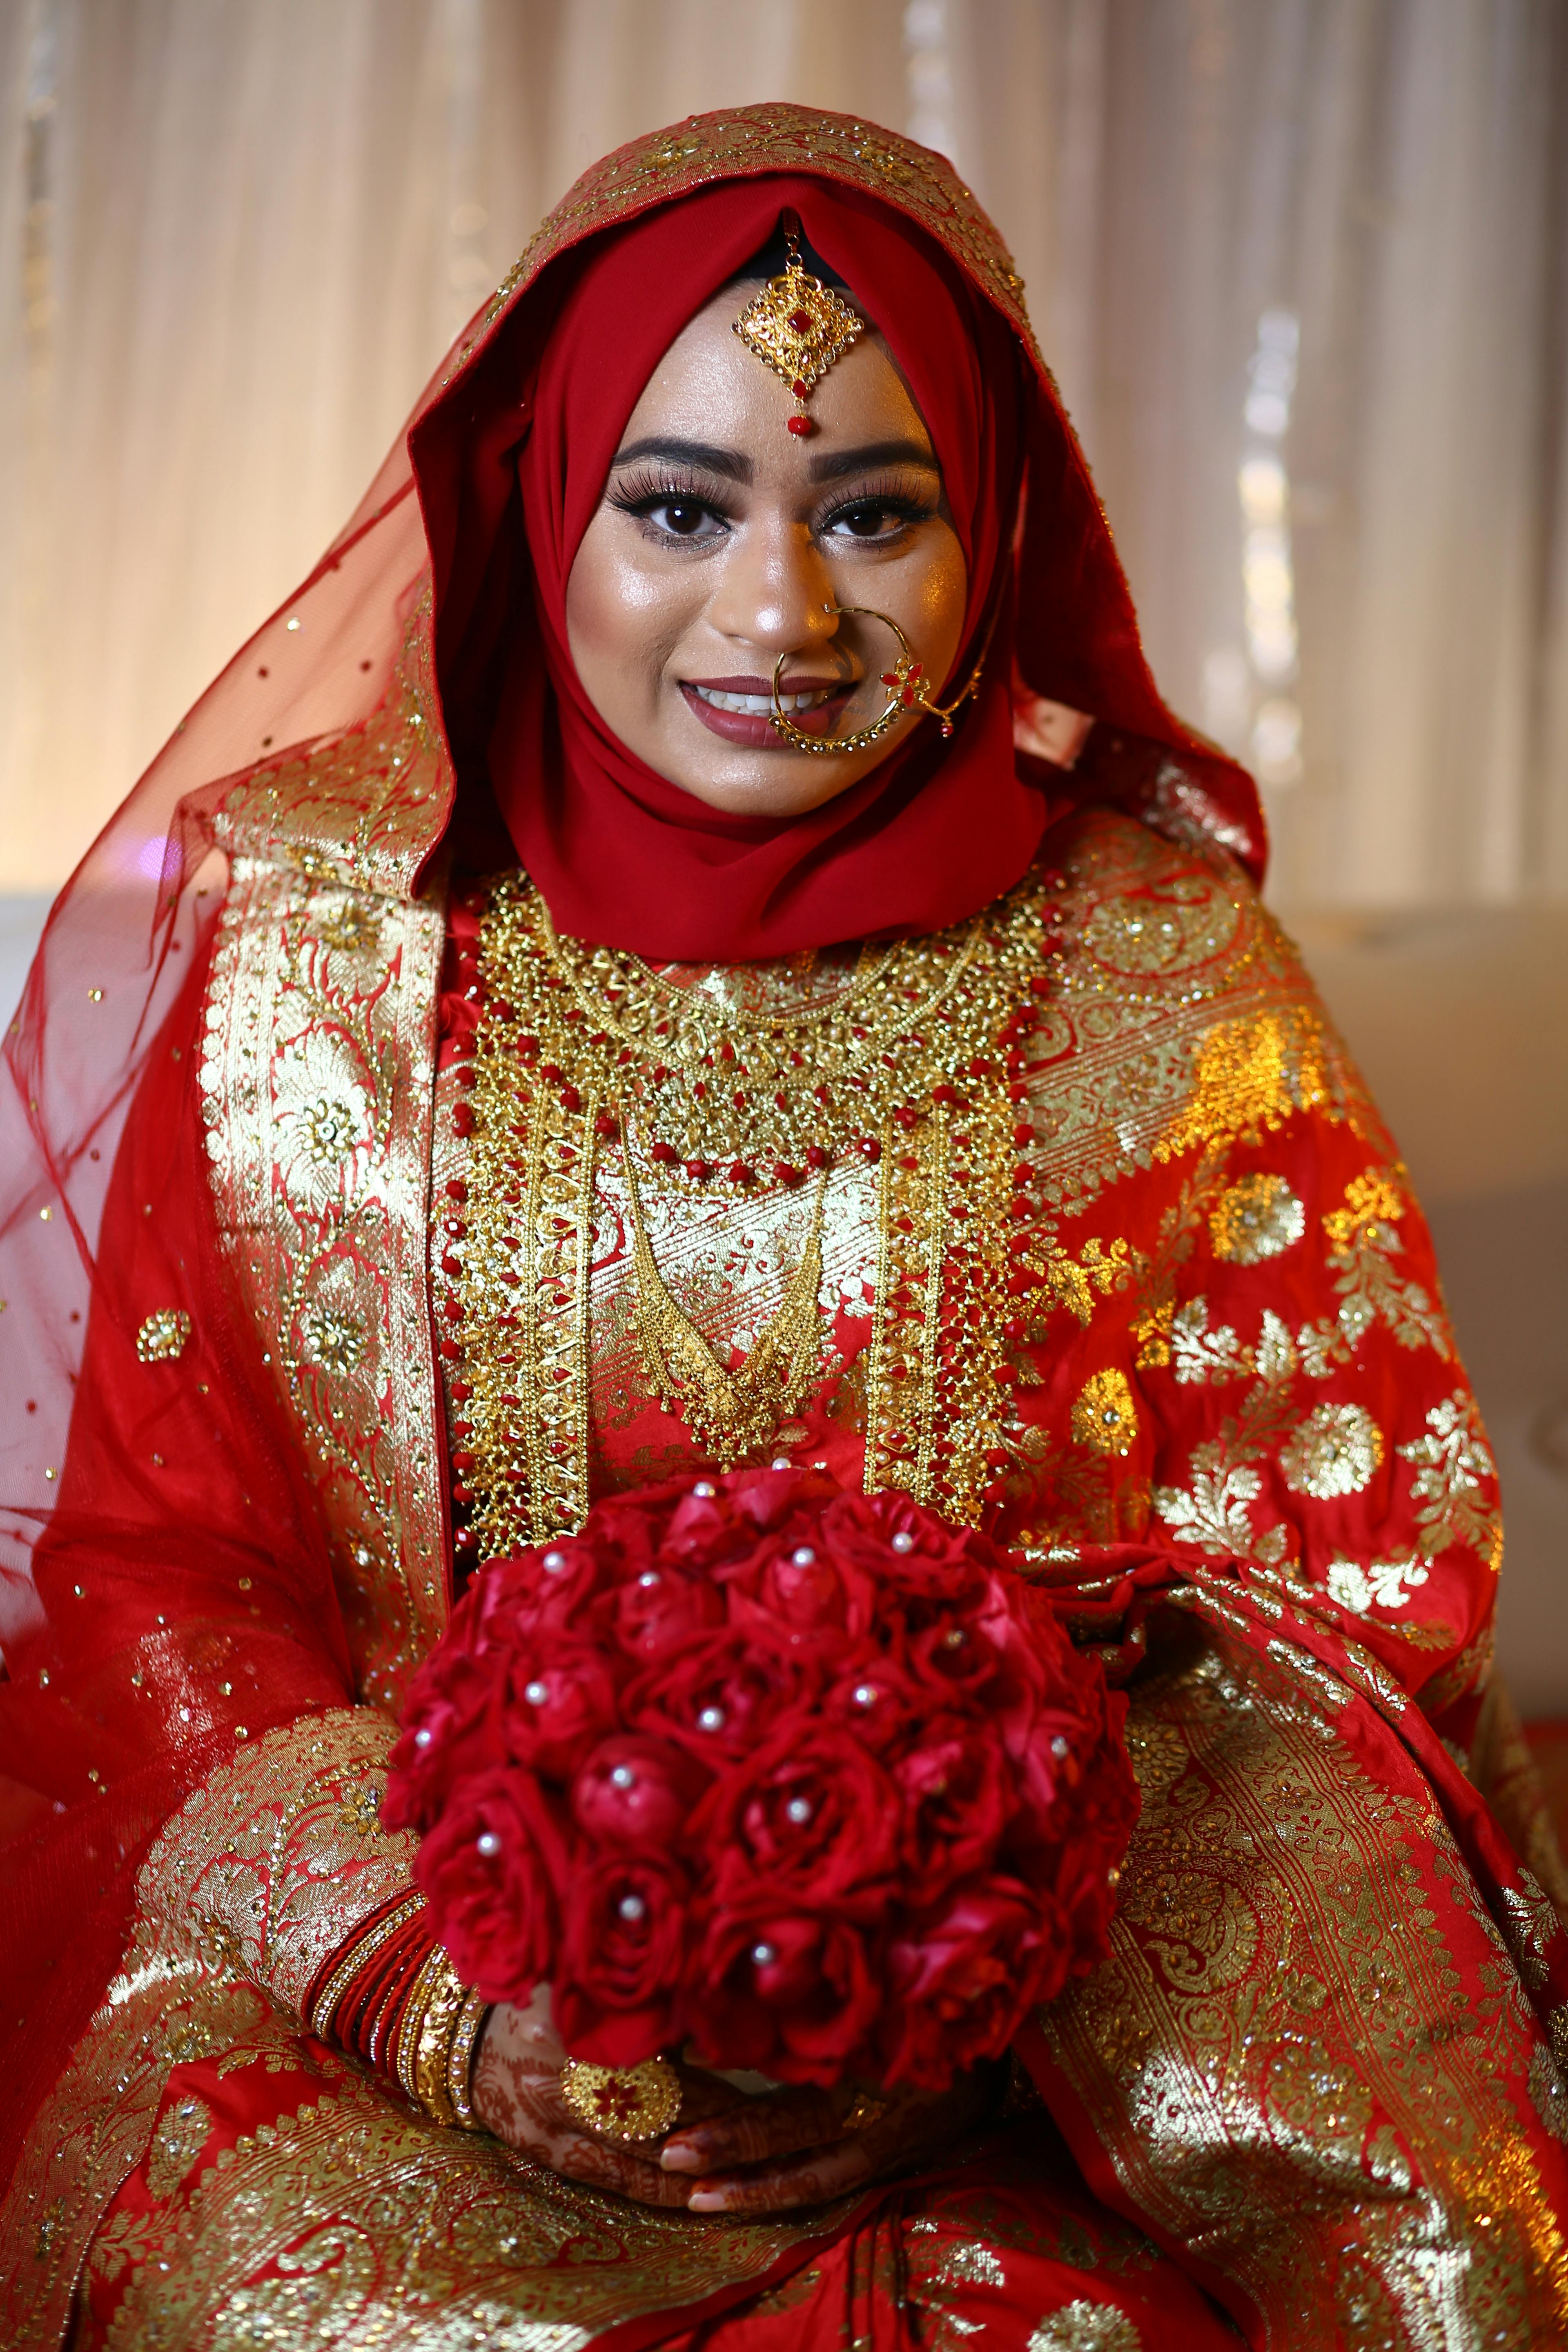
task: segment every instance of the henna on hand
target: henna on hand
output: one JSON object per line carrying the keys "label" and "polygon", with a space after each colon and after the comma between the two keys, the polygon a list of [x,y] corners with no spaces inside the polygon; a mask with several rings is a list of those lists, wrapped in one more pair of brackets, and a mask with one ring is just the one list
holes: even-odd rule
{"label": "henna on hand", "polygon": [[[661,2169],[662,2137],[629,2143],[612,2141],[587,2129],[564,2104],[560,2077],[568,2054],[554,2025],[548,1985],[539,1987],[527,2007],[499,2003],[487,2021],[472,2070],[472,2100],[478,2117],[499,2139],[563,2177],[649,2205],[678,2210],[687,2207],[689,2182]],[[744,2095],[717,2077],[680,2066],[684,2095],[681,2112],[699,2121],[742,2100]]]}
{"label": "henna on hand", "polygon": [[988,2066],[973,2069],[941,2094],[892,2093],[886,2112],[859,2130],[788,2160],[769,2162],[742,2170],[715,2171],[694,2185],[689,2202],[693,2212],[771,2213],[818,2203],[870,2181],[882,2173],[942,2154],[984,2117],[996,2088],[997,2069]]}

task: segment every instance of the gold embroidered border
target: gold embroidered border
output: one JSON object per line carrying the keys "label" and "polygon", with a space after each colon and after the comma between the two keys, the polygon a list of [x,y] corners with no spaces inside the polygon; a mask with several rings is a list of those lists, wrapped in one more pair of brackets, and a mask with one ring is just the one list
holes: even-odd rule
{"label": "gold embroidered border", "polygon": [[[1434,2352],[1468,2342],[1554,2341],[1568,2318],[1568,2263],[1515,2103],[1545,2053],[1514,1975],[1430,1799],[1392,1794],[1368,1777],[1328,1719],[1349,1696],[1309,1692],[1284,1660],[1268,1664],[1211,1630],[1190,1655],[1135,1688],[1127,1737],[1145,1803],[1123,1877],[1110,1958],[1084,1985],[1039,2015],[1047,2042],[1139,2210],[1241,2284],[1264,2314],[1270,2341],[1374,2341]],[[1452,1956],[1457,1935],[1468,1954],[1465,1979]]]}
{"label": "gold embroidered border", "polygon": [[141,1914],[198,1936],[295,2018],[303,2018],[305,1993],[313,1977],[361,1920],[408,1888],[417,1842],[412,1832],[387,1832],[380,1825],[379,1808],[396,1727],[370,1707],[300,1718],[246,1745],[189,1797],[158,1835],[138,1880]]}
{"label": "gold embroidered border", "polygon": [[304,1462],[312,1468],[362,1696],[395,1709],[407,1675],[446,1622],[443,1500],[436,1470],[436,1386],[426,1247],[436,980],[442,942],[442,913],[437,903],[403,903],[311,880],[289,865],[236,858],[208,987],[201,1084],[209,1159],[220,1231],[259,1331]]}

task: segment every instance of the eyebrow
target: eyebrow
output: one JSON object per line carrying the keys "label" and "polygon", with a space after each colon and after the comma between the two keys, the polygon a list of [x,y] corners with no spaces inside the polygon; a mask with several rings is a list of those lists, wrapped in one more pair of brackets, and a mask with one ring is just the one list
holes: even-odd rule
{"label": "eyebrow", "polygon": [[[752,463],[742,453],[719,446],[655,435],[626,445],[612,458],[612,470],[649,459],[691,467],[746,485],[753,479]],[[896,438],[814,457],[808,471],[813,483],[825,483],[875,467],[902,465],[939,474],[938,463],[929,446],[907,438]]]}
{"label": "eyebrow", "polygon": [[751,461],[738,451],[689,440],[654,436],[624,446],[611,461],[613,469],[651,458],[710,473],[742,483],[750,483],[753,476]]}

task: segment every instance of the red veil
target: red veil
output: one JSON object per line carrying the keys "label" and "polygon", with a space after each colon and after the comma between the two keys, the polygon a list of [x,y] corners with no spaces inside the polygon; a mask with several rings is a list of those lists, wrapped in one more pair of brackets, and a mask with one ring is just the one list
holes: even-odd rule
{"label": "red veil", "polygon": [[[486,774],[564,928],[640,919],[626,865],[583,896],[580,821],[612,806],[616,837],[658,844],[677,909],[700,905],[715,873],[753,951],[948,919],[991,898],[1026,866],[1053,804],[1114,799],[1165,831],[1224,845],[1258,874],[1263,834],[1251,781],[1172,718],[1149,677],[1125,582],[1078,446],[1030,336],[1017,278],[994,232],[942,160],[841,119],[772,105],[695,122],[605,158],[569,194],[441,366],[361,506],[315,569],[185,718],[60,894],[5,1044],[0,1133],[0,1801],[5,2063],[0,2065],[0,2172],[120,1957],[137,1867],[155,1827],[242,1735],[353,1696],[343,1627],[305,1465],[293,1458],[270,1370],[236,1303],[209,1209],[195,1076],[176,1041],[190,1033],[222,898],[226,818],[239,802],[265,826],[271,780],[305,763],[321,779],[313,820],[364,891],[394,898],[440,887],[449,822],[472,844],[496,821]],[[786,200],[879,321],[917,388],[955,484],[971,419],[989,467],[960,496],[976,587],[971,636],[993,592],[1005,604],[983,700],[942,759],[928,739],[786,840],[673,811],[669,786],[629,771],[563,690],[558,600],[587,495],[648,367],[689,312],[764,241]],[[564,464],[561,359],[641,239],[658,247],[669,308],[643,301],[620,350],[625,374]],[[377,770],[377,726],[412,662],[445,730],[413,771]],[[1045,704],[1099,721],[1073,773],[1007,750],[1010,719],[1036,744]],[[173,1394],[146,1375],[170,1296],[190,1299],[199,1379]],[[331,797],[334,761],[379,775],[373,812],[343,818]],[[918,330],[923,303],[965,324],[962,352],[926,351]],[[732,935],[675,938],[685,953],[743,952]],[[994,492],[1016,468],[1021,482],[1016,533]]]}

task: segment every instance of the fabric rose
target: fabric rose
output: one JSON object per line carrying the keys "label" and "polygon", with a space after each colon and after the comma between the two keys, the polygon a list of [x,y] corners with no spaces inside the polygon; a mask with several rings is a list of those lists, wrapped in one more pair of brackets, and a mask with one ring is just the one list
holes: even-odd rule
{"label": "fabric rose", "polygon": [[716,1782],[692,1819],[690,1835],[712,1855],[712,1876],[717,1900],[737,1899],[754,1885],[794,1895],[805,1906],[824,1909],[887,1878],[897,1855],[898,1790],[881,1765],[853,1738],[803,1713],[783,1720],[753,1758]]}
{"label": "fabric rose", "polygon": [[392,1776],[381,1808],[382,1822],[388,1830],[427,1829],[437,1820],[458,1780],[488,1769],[504,1760],[494,1679],[482,1664],[459,1649],[442,1653],[436,1671],[423,1677],[417,1702],[411,1707],[391,1755]]}
{"label": "fabric rose", "polygon": [[497,1714],[497,1735],[507,1757],[551,1776],[569,1776],[583,1748],[616,1729],[619,1720],[616,1685],[601,1650],[584,1641],[559,1639],[546,1648],[520,1656],[510,1664]]}
{"label": "fabric rose", "polygon": [[712,1920],[689,1984],[693,2055],[703,2064],[748,2067],[783,2080],[832,2084],[848,2074],[871,2071],[878,2059],[871,2035],[885,1993],[885,1974],[876,1932],[852,1920],[797,1913],[760,1904],[742,1911],[721,1911]]}
{"label": "fabric rose", "polygon": [[673,2002],[687,1958],[689,1885],[686,1873],[666,1862],[616,1855],[573,1873],[566,1895],[554,1997],[555,2021],[574,2054],[604,2065],[637,2064],[669,2042],[675,2030]]}
{"label": "fabric rose", "polygon": [[676,1741],[711,1769],[718,1760],[737,1760],[753,1750],[768,1736],[782,1715],[797,1706],[824,1675],[828,1653],[805,1649],[781,1633],[737,1628],[699,1634],[639,1675],[626,1689],[623,1705],[626,1722],[639,1731]]}
{"label": "fabric rose", "polygon": [[413,1873],[439,1924],[443,1941],[459,1975],[488,1999],[524,2000],[549,1974],[560,1942],[560,1897],[566,1880],[568,1847],[558,1809],[531,1775],[512,1769],[492,1769],[458,1780],[437,1825],[423,1838]]}
{"label": "fabric rose", "polygon": [[634,1850],[658,1851],[673,1846],[683,1834],[701,1780],[687,1758],[672,1744],[636,1736],[619,1735],[601,1741],[591,1752],[572,1786],[572,1808],[579,1827],[591,1839]]}

